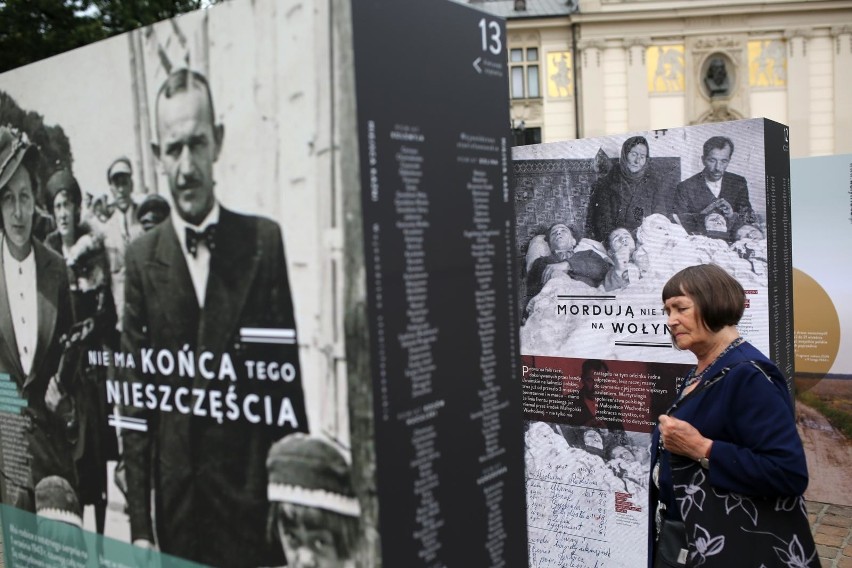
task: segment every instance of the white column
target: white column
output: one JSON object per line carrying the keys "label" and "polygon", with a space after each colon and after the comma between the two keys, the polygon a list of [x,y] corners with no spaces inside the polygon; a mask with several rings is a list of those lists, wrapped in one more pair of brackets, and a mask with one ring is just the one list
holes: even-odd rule
{"label": "white column", "polygon": [[624,41],[627,51],[627,113],[628,131],[648,130],[650,126],[650,106],[648,92],[648,85],[646,61],[646,50],[651,41],[644,38],[635,38]]}
{"label": "white column", "polygon": [[833,72],[834,78],[833,85],[834,107],[834,154],[852,153],[852,87],[852,45],[852,27],[848,26],[830,28],[834,45]]}
{"label": "white column", "polygon": [[808,30],[797,29],[784,33],[788,44],[787,48],[788,121],[790,129],[790,145],[791,157],[806,157],[810,155],[810,73],[807,56],[807,39],[810,34]]}
{"label": "white column", "polygon": [[605,134],[605,97],[603,55],[604,47],[603,42],[591,41],[580,41],[578,47],[581,54],[581,63],[582,75],[580,79],[579,91],[582,105],[582,112],[581,137],[590,137],[601,136]]}

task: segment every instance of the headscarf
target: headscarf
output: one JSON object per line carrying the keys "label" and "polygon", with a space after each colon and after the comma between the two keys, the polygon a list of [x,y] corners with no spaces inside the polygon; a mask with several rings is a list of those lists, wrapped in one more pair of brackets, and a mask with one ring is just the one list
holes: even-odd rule
{"label": "headscarf", "polygon": [[[641,179],[647,174],[650,161],[650,150],[647,140],[641,136],[635,136],[627,139],[622,146],[619,162],[619,167],[621,175],[626,182],[633,183]],[[641,144],[645,146],[648,153],[646,160],[642,168],[637,172],[631,172],[627,166],[627,158],[630,151],[636,146]]]}

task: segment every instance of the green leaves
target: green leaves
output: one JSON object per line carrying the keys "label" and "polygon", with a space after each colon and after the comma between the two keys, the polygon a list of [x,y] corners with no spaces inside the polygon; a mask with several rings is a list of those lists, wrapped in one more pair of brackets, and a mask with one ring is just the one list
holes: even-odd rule
{"label": "green leaves", "polygon": [[212,4],[219,0],[0,0],[0,72],[8,70],[118,34]]}

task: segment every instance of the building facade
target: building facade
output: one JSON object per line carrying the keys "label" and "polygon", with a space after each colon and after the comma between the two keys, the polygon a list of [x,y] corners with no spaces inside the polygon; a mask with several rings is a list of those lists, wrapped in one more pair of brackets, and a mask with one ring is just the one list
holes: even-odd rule
{"label": "building facade", "polygon": [[517,144],[543,142],[762,116],[791,126],[791,157],[852,153],[852,0],[778,0],[771,2],[721,0],[470,0],[470,4],[507,20],[512,125]]}

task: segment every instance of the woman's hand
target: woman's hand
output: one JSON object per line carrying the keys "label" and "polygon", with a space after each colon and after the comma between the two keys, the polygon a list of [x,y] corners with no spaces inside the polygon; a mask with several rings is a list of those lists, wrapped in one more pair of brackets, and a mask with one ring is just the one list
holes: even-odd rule
{"label": "woman's hand", "polygon": [[664,448],[671,453],[684,456],[697,461],[706,455],[712,445],[712,440],[704,437],[697,429],[687,422],[667,415],[660,415],[659,420],[659,426],[662,443]]}

